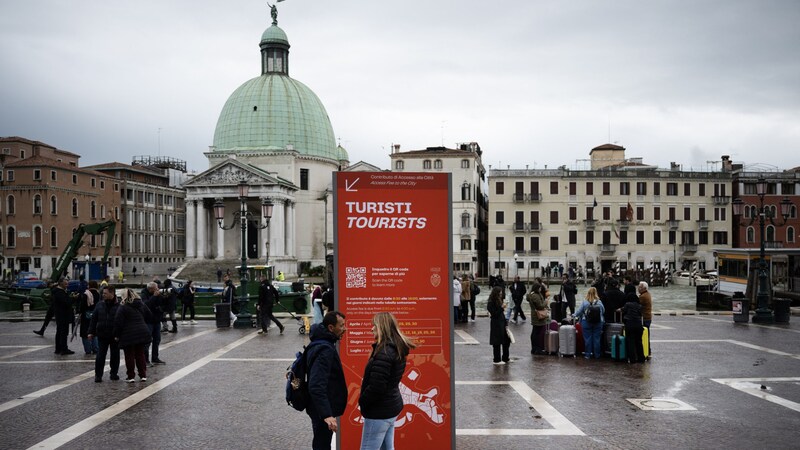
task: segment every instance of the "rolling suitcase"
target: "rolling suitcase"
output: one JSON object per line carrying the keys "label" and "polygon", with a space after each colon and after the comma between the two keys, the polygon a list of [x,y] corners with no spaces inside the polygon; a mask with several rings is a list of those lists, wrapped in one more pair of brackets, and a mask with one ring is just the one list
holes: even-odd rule
{"label": "rolling suitcase", "polygon": [[576,330],[576,354],[585,354],[585,342],[583,337],[582,326],[577,321],[574,326]]}
{"label": "rolling suitcase", "polygon": [[642,341],[643,354],[646,359],[650,356],[649,335],[649,329],[645,327],[643,328]]}
{"label": "rolling suitcase", "polygon": [[551,330],[546,330],[544,338],[544,348],[546,353],[550,354],[554,354],[558,352],[559,348],[559,333]]}
{"label": "rolling suitcase", "polygon": [[561,357],[568,356],[576,357],[576,328],[572,325],[562,325],[559,329],[558,333],[559,339],[558,338],[559,343],[558,352]]}
{"label": "rolling suitcase", "polygon": [[611,345],[611,356],[613,360],[618,361],[626,361],[626,344],[624,335],[617,335],[612,338]]}
{"label": "rolling suitcase", "polygon": [[550,303],[550,313],[552,319],[559,323],[564,319],[562,302],[558,301],[554,301]]}
{"label": "rolling suitcase", "polygon": [[[614,336],[618,336],[622,335],[624,327],[622,323],[606,323],[603,330],[604,336],[603,342],[604,344],[604,352],[610,355],[612,352],[612,340]],[[615,313],[615,319],[617,314]]]}

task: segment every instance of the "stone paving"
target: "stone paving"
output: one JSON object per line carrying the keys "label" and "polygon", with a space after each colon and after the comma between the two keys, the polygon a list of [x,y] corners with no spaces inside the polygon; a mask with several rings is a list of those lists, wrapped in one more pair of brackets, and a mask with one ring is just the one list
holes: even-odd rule
{"label": "stone paving", "polygon": [[[599,448],[794,448],[800,417],[800,327],[797,322],[773,326],[734,324],[730,316],[657,316],[652,329],[653,360],[643,365],[529,354],[530,324],[510,324],[518,340],[511,348],[512,364],[493,366],[488,342],[489,326],[487,317],[455,327],[455,375],[456,449]],[[274,327],[267,336],[257,335],[255,329],[215,329],[213,321],[205,320],[196,325],[179,326],[178,334],[163,334],[161,356],[168,364],[148,369],[148,381],[130,384],[109,380],[107,371],[102,383],[93,383],[93,358],[84,355],[79,340],[69,343],[76,355],[53,356],[54,323],[41,338],[31,332],[40,322],[0,322],[0,449],[41,448],[181,448],[294,449],[309,448],[311,433],[307,416],[288,407],[283,399],[284,373],[295,352],[307,341],[289,317],[282,320],[289,326],[281,336]]]}

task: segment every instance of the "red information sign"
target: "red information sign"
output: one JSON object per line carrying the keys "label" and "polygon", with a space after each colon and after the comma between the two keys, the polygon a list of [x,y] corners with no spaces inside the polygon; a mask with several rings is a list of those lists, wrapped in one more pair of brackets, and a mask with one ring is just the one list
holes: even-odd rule
{"label": "red information sign", "polygon": [[452,356],[452,309],[450,267],[451,253],[450,174],[366,172],[340,172],[335,174],[336,296],[338,309],[347,316],[347,331],[341,342],[340,352],[348,385],[348,407],[341,420],[339,449],[359,448],[362,429],[358,400],[363,372],[374,340],[371,331],[371,319],[377,312],[390,311],[398,320],[402,331],[419,345],[411,353],[400,386],[405,405],[395,423],[396,448],[436,448],[452,448],[454,443]]}

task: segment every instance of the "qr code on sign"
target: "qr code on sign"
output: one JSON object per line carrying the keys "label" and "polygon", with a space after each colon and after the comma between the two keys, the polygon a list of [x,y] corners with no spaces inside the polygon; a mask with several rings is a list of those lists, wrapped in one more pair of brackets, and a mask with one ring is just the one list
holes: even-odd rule
{"label": "qr code on sign", "polygon": [[366,288],[366,267],[346,267],[346,288]]}

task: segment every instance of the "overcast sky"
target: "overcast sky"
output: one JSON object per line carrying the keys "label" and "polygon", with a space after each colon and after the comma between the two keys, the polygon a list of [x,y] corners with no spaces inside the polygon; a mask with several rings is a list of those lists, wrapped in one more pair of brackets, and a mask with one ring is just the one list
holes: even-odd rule
{"label": "overcast sky", "polygon": [[[800,2],[759,0],[679,1],[515,0],[350,1],[288,0],[279,4],[279,24],[290,40],[290,75],[310,87],[326,106],[336,137],[348,151],[352,163],[362,160],[388,169],[390,145],[401,144],[404,151],[474,141],[482,145],[484,164],[497,168],[554,167],[586,168],[590,149],[610,141],[627,147],[626,157],[642,157],[645,163],[666,167],[674,160],[688,170],[718,170],[721,154],[752,167],[788,169],[800,163]],[[260,74],[258,40],[271,21],[265,0],[187,0],[87,1],[25,0],[0,3],[0,136],[23,136],[83,155],[81,165],[115,161],[130,163],[133,155],[164,155],[187,160],[190,170],[203,171],[209,166],[203,154],[212,143],[216,122],[227,97],[242,83]]]}

